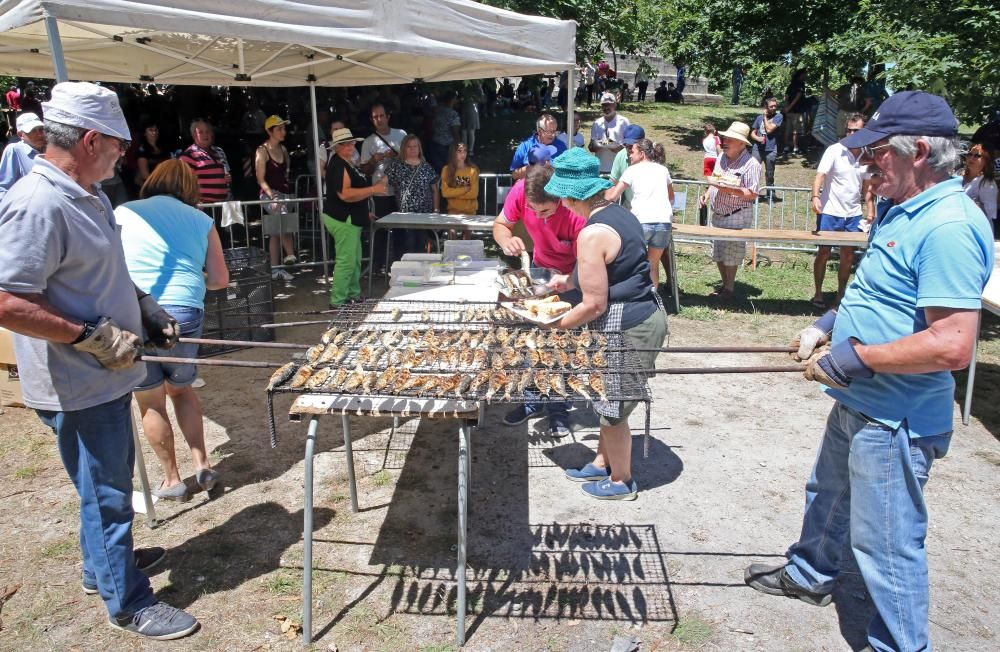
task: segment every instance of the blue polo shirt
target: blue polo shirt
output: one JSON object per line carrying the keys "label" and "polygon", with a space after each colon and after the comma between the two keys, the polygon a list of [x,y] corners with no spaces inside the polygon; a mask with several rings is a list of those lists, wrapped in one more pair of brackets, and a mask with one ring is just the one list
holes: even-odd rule
{"label": "blue polo shirt", "polygon": [[[833,345],[853,336],[865,344],[884,344],[927,329],[925,308],[980,309],[982,293],[993,265],[993,242],[990,227],[974,203],[963,192],[960,179],[948,179],[898,205],[890,207],[870,238],[870,245],[840,306],[832,336]],[[856,379],[847,390],[826,388],[829,395],[875,420],[896,429],[905,419],[911,437],[933,436],[953,430],[954,379],[948,370],[921,374],[876,373],[871,379]]]}
{"label": "blue polo shirt", "polygon": [[[530,137],[524,140],[520,143],[515,151],[510,167],[511,172],[521,167],[528,165],[528,155],[532,148],[539,144],[537,137],[537,133],[533,133]],[[567,145],[557,138],[550,144],[557,149],[556,157],[562,154],[567,148]]]}
{"label": "blue polo shirt", "polygon": [[33,166],[35,157],[40,153],[28,143],[23,141],[18,141],[7,146],[0,157],[0,198],[14,185],[12,184],[29,173]]}

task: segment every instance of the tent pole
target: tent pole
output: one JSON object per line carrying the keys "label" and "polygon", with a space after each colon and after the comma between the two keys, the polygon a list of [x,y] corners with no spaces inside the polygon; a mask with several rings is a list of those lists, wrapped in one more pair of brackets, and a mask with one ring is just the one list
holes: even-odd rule
{"label": "tent pole", "polygon": [[309,85],[310,95],[311,115],[315,169],[316,196],[318,200],[316,210],[319,234],[323,259],[323,273],[324,283],[329,283],[329,269],[327,239],[324,225],[322,221],[322,215],[323,201],[321,167],[323,163],[320,151],[321,135],[319,131],[317,111],[316,86],[315,80],[310,80]]}
{"label": "tent pole", "polygon": [[566,108],[567,114],[567,124],[568,148],[574,147],[575,125],[574,126],[575,99],[576,87],[575,89],[576,66],[568,68],[567,76],[567,104]]}
{"label": "tent pole", "polygon": [[68,76],[60,37],[56,18],[52,16],[46,16],[44,19],[54,67],[56,83],[68,81]]}

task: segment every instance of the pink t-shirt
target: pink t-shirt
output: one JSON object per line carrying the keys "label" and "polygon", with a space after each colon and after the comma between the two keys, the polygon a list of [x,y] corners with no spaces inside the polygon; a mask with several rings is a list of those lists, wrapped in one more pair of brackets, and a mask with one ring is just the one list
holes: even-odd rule
{"label": "pink t-shirt", "polygon": [[560,203],[558,208],[552,216],[545,220],[536,216],[527,203],[523,179],[516,182],[507,195],[504,203],[503,214],[507,221],[511,223],[522,222],[534,242],[533,257],[533,265],[554,269],[567,274],[572,272],[576,262],[576,240],[579,233],[586,225],[586,219],[570,211]]}

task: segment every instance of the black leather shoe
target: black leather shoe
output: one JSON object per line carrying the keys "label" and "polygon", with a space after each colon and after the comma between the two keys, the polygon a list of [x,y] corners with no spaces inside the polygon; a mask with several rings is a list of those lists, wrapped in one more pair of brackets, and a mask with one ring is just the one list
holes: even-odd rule
{"label": "black leather shoe", "polygon": [[815,593],[797,584],[788,576],[785,565],[773,566],[762,564],[753,564],[745,569],[744,579],[746,584],[757,591],[772,595],[778,595],[795,598],[814,606],[827,606],[832,600],[832,593]]}

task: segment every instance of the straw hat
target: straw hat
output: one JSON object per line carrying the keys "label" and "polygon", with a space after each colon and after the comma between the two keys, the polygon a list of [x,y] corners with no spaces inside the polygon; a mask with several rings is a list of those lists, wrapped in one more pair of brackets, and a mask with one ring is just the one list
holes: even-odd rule
{"label": "straw hat", "polygon": [[738,140],[748,145],[751,144],[749,137],[751,130],[750,126],[742,122],[736,122],[732,123],[728,129],[717,134],[721,138],[726,138]]}
{"label": "straw hat", "polygon": [[600,163],[598,159],[581,148],[572,148],[555,159],[551,163],[554,173],[544,189],[546,193],[556,197],[584,200],[612,186],[609,181],[600,177]]}
{"label": "straw hat", "polygon": [[332,148],[337,145],[349,142],[360,142],[365,139],[354,137],[350,129],[346,128],[342,128],[333,131],[331,135],[331,139],[329,142],[329,147]]}

